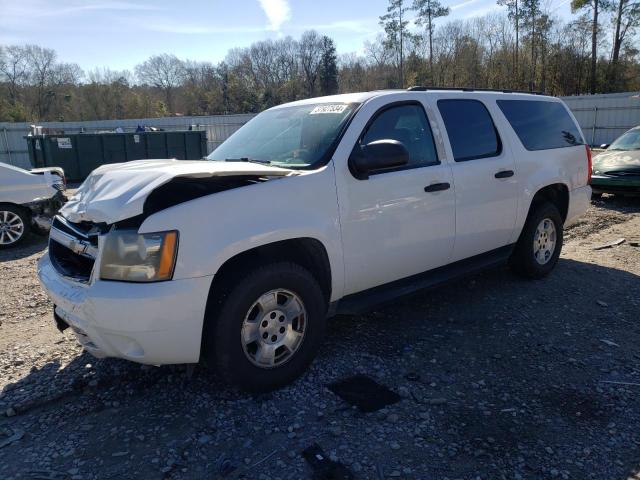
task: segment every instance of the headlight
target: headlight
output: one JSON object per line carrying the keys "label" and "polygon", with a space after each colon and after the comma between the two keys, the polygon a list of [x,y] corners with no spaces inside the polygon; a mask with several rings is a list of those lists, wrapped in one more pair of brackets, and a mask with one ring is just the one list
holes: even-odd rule
{"label": "headlight", "polygon": [[100,278],[104,280],[113,280],[137,282],[152,282],[172,279],[175,264],[178,242],[178,233],[174,231],[143,234],[128,230],[115,230],[106,235],[101,259]]}

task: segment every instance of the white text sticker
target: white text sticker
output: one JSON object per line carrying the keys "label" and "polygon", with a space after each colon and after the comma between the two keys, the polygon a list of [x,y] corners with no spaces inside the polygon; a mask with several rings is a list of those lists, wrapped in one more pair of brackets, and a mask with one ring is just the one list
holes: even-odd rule
{"label": "white text sticker", "polygon": [[71,139],[69,138],[56,138],[57,142],[58,148],[63,149],[71,149],[72,147]]}
{"label": "white text sticker", "polygon": [[347,104],[338,104],[334,105],[320,105],[315,107],[310,113],[311,115],[316,114],[339,114],[343,112],[347,108]]}

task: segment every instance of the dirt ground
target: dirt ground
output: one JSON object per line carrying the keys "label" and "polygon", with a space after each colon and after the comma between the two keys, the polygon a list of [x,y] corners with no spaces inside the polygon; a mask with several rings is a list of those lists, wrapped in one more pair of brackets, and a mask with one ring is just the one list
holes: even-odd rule
{"label": "dirt ground", "polygon": [[[526,281],[516,278],[505,268],[489,271],[398,302],[364,316],[343,316],[332,320],[323,350],[306,375],[294,384],[270,395],[250,396],[220,384],[216,376],[199,367],[146,367],[114,359],[97,360],[81,350],[70,333],[61,334],[54,328],[50,303],[36,280],[36,262],[46,247],[45,239],[35,237],[19,249],[0,252],[0,479],[193,479],[208,478],[287,479],[312,478],[313,471],[300,452],[316,442],[332,460],[346,465],[356,478],[457,479],[585,478],[602,479],[640,478],[640,246],[640,199],[605,198],[593,204],[585,218],[566,232],[566,244],[556,270],[546,280]],[[331,392],[327,384],[361,372],[398,393],[403,400],[375,413],[360,413]],[[594,247],[624,237],[622,245],[595,251]]]}

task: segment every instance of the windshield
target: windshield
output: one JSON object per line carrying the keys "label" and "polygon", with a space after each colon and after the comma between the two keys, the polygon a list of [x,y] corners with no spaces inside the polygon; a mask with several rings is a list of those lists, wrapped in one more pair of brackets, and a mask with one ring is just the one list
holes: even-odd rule
{"label": "windshield", "polygon": [[625,133],[617,139],[610,145],[609,150],[640,150],[640,129],[633,129]]}
{"label": "windshield", "polygon": [[255,117],[214,150],[207,158],[211,160],[224,161],[251,161],[268,163],[289,168],[304,168],[313,166],[323,160],[338,137],[342,128],[355,110],[358,104],[330,103],[323,103],[287,107],[264,111]]}

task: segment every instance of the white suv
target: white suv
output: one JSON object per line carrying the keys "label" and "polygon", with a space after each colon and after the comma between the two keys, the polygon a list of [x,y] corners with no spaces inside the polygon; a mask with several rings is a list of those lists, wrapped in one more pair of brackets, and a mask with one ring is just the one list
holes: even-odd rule
{"label": "white suv", "polygon": [[548,274],[556,264],[562,247],[563,227],[587,210],[590,198],[590,154],[577,123],[563,103],[556,98],[508,92],[437,90],[415,87],[406,91],[381,91],[309,99],[275,107],[259,114],[202,161],[146,160],[100,167],[91,174],[53,222],[48,253],[39,262],[39,277],[55,305],[55,318],[60,328],[72,327],[83,346],[95,356],[119,357],[146,364],[193,363],[203,359],[216,366],[223,378],[250,390],[268,390],[290,382],[304,371],[320,347],[327,318],[337,313],[353,313],[460,275],[507,261],[517,273],[534,279]]}

